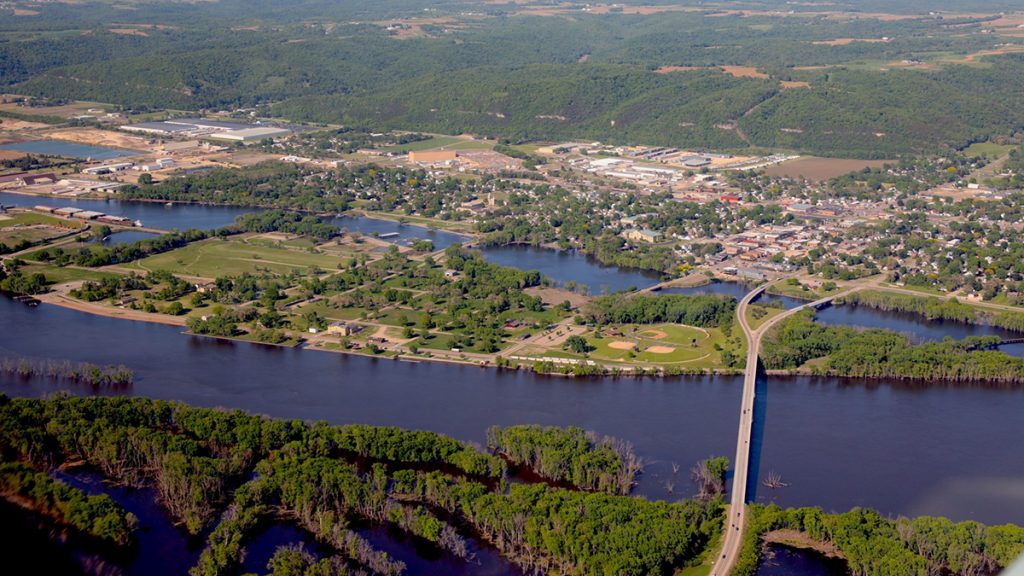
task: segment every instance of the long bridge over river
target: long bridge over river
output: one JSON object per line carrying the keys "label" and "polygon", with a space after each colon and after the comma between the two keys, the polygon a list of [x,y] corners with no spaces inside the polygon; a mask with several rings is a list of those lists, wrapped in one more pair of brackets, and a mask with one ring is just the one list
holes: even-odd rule
{"label": "long bridge over river", "polygon": [[794,308],[772,317],[755,329],[751,327],[747,317],[747,310],[750,304],[760,296],[770,284],[764,284],[748,293],[739,303],[736,313],[746,338],[748,347],[735,459],[733,467],[733,481],[731,491],[731,502],[725,527],[726,532],[721,552],[711,576],[726,576],[732,573],[738,561],[743,544],[747,518],[747,503],[751,480],[757,482],[756,472],[751,479],[751,447],[755,425],[755,402],[758,377],[763,371],[760,366],[759,357],[763,337],[771,328],[792,315],[809,308],[817,309],[829,304],[835,299],[843,297],[861,289],[863,285],[854,286],[840,292]]}

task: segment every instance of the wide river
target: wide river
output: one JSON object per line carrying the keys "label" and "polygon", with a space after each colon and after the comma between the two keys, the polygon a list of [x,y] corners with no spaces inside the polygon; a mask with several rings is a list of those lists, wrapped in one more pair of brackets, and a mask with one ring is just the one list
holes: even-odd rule
{"label": "wide river", "polygon": [[[389,425],[438,431],[463,440],[483,443],[487,426],[516,424],[575,425],[630,441],[647,464],[636,493],[651,498],[686,498],[695,491],[687,471],[697,460],[716,455],[733,457],[742,377],[684,377],[660,379],[604,378],[571,379],[434,363],[409,363],[184,336],[178,328],[94,316],[51,306],[29,308],[4,297],[0,299],[0,356],[42,358],[125,364],[137,372],[135,385],[118,393],[184,401],[194,405],[237,408],[278,417]],[[789,486],[773,491],[757,484],[756,500],[788,506],[819,506],[828,511],[844,511],[856,506],[872,507],[891,515],[940,515],[989,523],[1024,522],[1024,445],[1014,440],[1024,408],[1024,390],[932,384],[871,383],[805,378],[770,378],[759,397],[764,401],[759,438],[759,478],[778,472]],[[929,323],[911,316],[879,312],[862,307],[840,307],[821,312],[824,322],[888,328],[909,333],[919,341],[999,331],[950,323]],[[222,226],[246,209],[102,202],[110,212],[144,219],[149,226],[186,228]],[[0,390],[10,395],[41,396],[65,387],[47,381],[0,377]],[[607,270],[577,254],[578,275],[572,279],[586,284],[607,282]],[[551,253],[522,249],[512,264],[525,269],[543,268]],[[679,291],[740,294],[746,289],[732,284],[716,284]],[[0,204],[42,204],[37,198],[1,194]],[[90,395],[94,391],[79,386],[71,392]],[[175,215],[157,222],[158,214]]]}

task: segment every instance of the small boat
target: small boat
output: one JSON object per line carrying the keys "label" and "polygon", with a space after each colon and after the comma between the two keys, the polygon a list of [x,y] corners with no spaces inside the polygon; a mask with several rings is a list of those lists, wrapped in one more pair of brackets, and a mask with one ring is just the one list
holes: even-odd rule
{"label": "small boat", "polygon": [[26,295],[15,296],[14,300],[32,307],[38,306],[42,302],[32,296]]}
{"label": "small boat", "polygon": [[165,207],[173,207],[173,203],[171,202],[167,202],[166,204],[165,202]]}
{"label": "small boat", "polygon": [[140,227],[140,228],[144,226],[141,220],[138,220],[134,221],[134,226],[136,227]]}

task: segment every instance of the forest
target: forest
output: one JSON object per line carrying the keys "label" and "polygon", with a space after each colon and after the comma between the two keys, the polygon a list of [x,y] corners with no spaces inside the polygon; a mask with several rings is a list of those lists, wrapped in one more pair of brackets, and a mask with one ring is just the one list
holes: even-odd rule
{"label": "forest", "polygon": [[817,508],[782,509],[775,505],[752,504],[750,525],[745,535],[744,547],[735,573],[742,576],[754,576],[761,553],[761,538],[765,533],[783,529],[800,531],[815,541],[834,545],[844,557],[850,573],[865,576],[888,576],[896,574],[911,576],[926,576],[936,574],[963,576],[997,573],[1011,563],[1024,549],[1024,528],[1013,525],[987,526],[971,521],[957,523],[945,518],[927,517],[890,519],[868,509],[856,508],[843,514],[828,514]]}
{"label": "forest", "polygon": [[882,329],[860,330],[845,326],[827,326],[813,322],[813,311],[804,311],[783,321],[767,334],[761,357],[766,370],[795,370],[802,367],[814,374],[855,378],[927,380],[949,382],[996,382],[1016,385],[1024,379],[1024,360],[992,349],[999,337],[969,337],[957,342],[947,337],[944,341],[911,344],[906,335]]}
{"label": "forest", "polygon": [[[536,15],[510,4],[408,0],[377,3],[294,0],[273,8],[226,0],[182,9],[173,4],[139,3],[133,13],[116,11],[116,21],[143,34],[110,34],[105,28],[114,9],[102,3],[41,4],[38,16],[7,18],[0,27],[0,75],[5,91],[41,97],[109,102],[134,111],[258,108],[261,113],[302,121],[452,133],[468,132],[519,141],[577,138],[704,149],[787,148],[823,155],[886,158],[955,150],[994,135],[1014,133],[1024,123],[1021,54],[993,55],[977,65],[963,57],[998,48],[1014,38],[984,32],[998,8],[984,3],[988,16],[969,13],[935,16],[922,7],[910,18],[826,18],[800,15],[811,7],[785,5],[786,13],[756,13],[759,1],[751,15],[721,13],[700,5],[653,14],[595,13],[570,2],[564,14]],[[761,73],[735,76],[722,71],[721,66],[749,66]],[[434,21],[404,23],[429,8]],[[24,114],[47,118],[46,107],[25,109]],[[249,23],[240,33],[222,33],[241,21]],[[888,41],[831,42],[844,38]],[[389,29],[388,16],[404,24]],[[782,82],[808,83],[788,89]],[[151,28],[153,20],[170,24]],[[905,10],[889,5],[884,12]]]}
{"label": "forest", "polygon": [[669,323],[684,324],[690,326],[731,328],[737,303],[733,298],[717,295],[628,295],[616,294],[599,297],[589,303],[585,311],[587,321],[601,325],[606,324],[646,324]]}
{"label": "forest", "polygon": [[[261,522],[288,522],[314,535],[332,554],[311,560],[379,574],[402,574],[404,566],[373,546],[359,533],[360,522],[391,526],[457,557],[466,556],[468,538],[480,538],[526,569],[584,574],[663,573],[701,561],[722,528],[722,500],[665,502],[604,493],[580,486],[569,489],[541,483],[509,483],[504,459],[435,433],[360,425],[341,426],[270,419],[234,411],[194,408],[179,403],[128,397],[91,398],[13,399],[0,395],[0,462],[0,487],[5,497],[23,493],[35,495],[24,503],[78,529],[121,540],[134,529],[131,518],[102,498],[81,502],[84,495],[49,482],[46,472],[62,466],[70,475],[82,466],[122,485],[155,489],[167,514],[192,535],[204,534],[205,547],[192,575],[221,574],[237,569],[248,539]],[[521,440],[515,444],[529,451],[529,441]],[[76,503],[67,512],[60,502]]]}

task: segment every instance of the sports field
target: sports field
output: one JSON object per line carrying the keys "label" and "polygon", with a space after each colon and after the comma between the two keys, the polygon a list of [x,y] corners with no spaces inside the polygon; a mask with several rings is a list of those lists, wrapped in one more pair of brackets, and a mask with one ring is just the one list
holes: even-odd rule
{"label": "sports field", "polygon": [[718,359],[718,354],[714,347],[716,343],[723,345],[725,340],[720,331],[672,324],[661,324],[649,326],[625,325],[613,331],[605,330],[598,335],[591,334],[587,339],[590,344],[596,348],[589,354],[593,360],[632,361],[661,364],[709,362]]}

